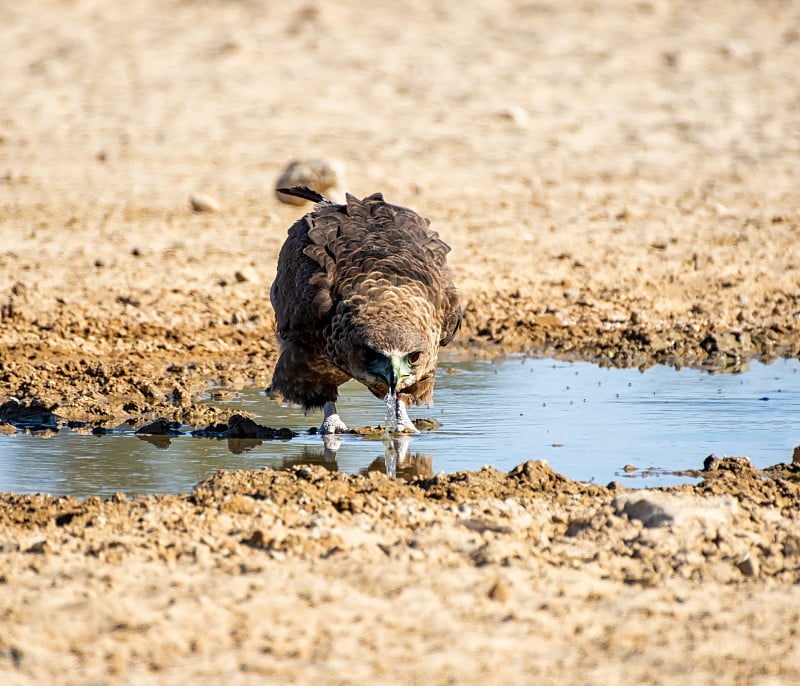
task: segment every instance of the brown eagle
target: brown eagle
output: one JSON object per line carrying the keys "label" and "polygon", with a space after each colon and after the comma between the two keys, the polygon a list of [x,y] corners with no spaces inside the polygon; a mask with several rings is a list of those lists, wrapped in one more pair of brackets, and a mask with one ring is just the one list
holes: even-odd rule
{"label": "brown eagle", "polygon": [[348,194],[344,205],[336,204],[308,188],[280,188],[279,192],[315,201],[315,209],[293,224],[279,254],[276,277],[270,291],[281,352],[272,378],[272,389],[305,409],[324,408],[323,434],[347,432],[348,428],[335,412],[339,386],[353,377],[379,398],[385,398],[398,430],[416,432],[406,410],[410,403],[431,403],[439,348],[452,340],[461,323],[462,311],[446,258],[450,249],[429,226],[429,221],[409,209],[387,203],[379,192],[360,200]]}

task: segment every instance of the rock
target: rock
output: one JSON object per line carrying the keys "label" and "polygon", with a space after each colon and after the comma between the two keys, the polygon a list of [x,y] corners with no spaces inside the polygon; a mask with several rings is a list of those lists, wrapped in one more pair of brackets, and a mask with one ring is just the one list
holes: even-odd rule
{"label": "rock", "polygon": [[563,320],[555,314],[543,314],[541,315],[537,315],[533,317],[533,322],[537,327],[548,328],[563,327]]}
{"label": "rock", "polygon": [[143,426],[138,429],[134,434],[141,435],[154,435],[159,436],[180,435],[180,423],[176,422],[171,422],[165,418],[161,417],[151,423]]}
{"label": "rock", "polygon": [[627,515],[629,519],[639,520],[648,528],[663,526],[672,523],[674,519],[673,513],[668,513],[663,507],[652,500],[645,498],[626,498],[623,496],[614,500],[614,506],[618,513],[623,513]]}
{"label": "rock", "polygon": [[251,419],[242,415],[235,414],[230,417],[227,424],[223,423],[212,424],[203,429],[193,431],[192,436],[197,437],[212,438],[273,440],[271,439],[288,440],[297,435],[287,428],[273,428],[260,425]]}
{"label": "rock", "polygon": [[250,283],[257,284],[261,283],[261,279],[253,267],[245,267],[236,271],[234,275],[235,278],[238,283]]}
{"label": "rock", "polygon": [[509,594],[509,585],[500,579],[498,579],[491,587],[488,592],[488,597],[492,600],[500,602],[504,602],[508,600]]}
{"label": "rock", "polygon": [[521,128],[526,128],[529,124],[529,114],[521,107],[512,105],[503,108],[497,112],[498,118],[508,121]]}
{"label": "rock", "polygon": [[189,202],[192,210],[199,213],[202,212],[218,212],[221,208],[219,202],[211,196],[200,193],[196,193],[189,196]]}
{"label": "rock", "polygon": [[630,319],[631,324],[638,325],[647,323],[648,319],[647,315],[643,311],[633,310],[630,313],[629,321]]}
{"label": "rock", "polygon": [[647,529],[670,525],[682,526],[694,522],[713,529],[730,522],[738,510],[738,506],[735,500],[729,496],[699,497],[682,494],[675,494],[643,489],[637,492],[621,494],[615,498],[612,504],[618,515],[625,514],[630,520],[640,520]]}
{"label": "rock", "polygon": [[295,186],[304,186],[323,194],[332,189],[336,189],[341,185],[342,171],[342,166],[340,162],[319,158],[315,159],[305,159],[292,161],[280,174],[275,184],[276,196],[281,202],[294,205],[302,205],[308,201],[278,192],[277,188],[289,188]]}
{"label": "rock", "polygon": [[41,540],[34,543],[23,552],[34,554],[44,554],[51,551],[51,547],[46,540]]}
{"label": "rock", "polygon": [[36,429],[57,426],[58,417],[53,413],[58,405],[47,405],[38,399],[21,402],[13,398],[0,405],[0,422],[11,424],[21,427]]}
{"label": "rock", "polygon": [[710,333],[701,341],[700,346],[706,353],[710,354],[720,352],[734,351],[740,348],[739,336],[734,332],[727,331],[721,332]]}
{"label": "rock", "polygon": [[736,566],[742,574],[743,576],[750,577],[756,577],[759,573],[759,566],[757,560],[750,556],[749,552],[747,552],[740,561],[736,563]]}
{"label": "rock", "polygon": [[417,429],[421,431],[434,431],[438,429],[440,425],[440,423],[437,419],[433,418],[416,418],[411,421]]}

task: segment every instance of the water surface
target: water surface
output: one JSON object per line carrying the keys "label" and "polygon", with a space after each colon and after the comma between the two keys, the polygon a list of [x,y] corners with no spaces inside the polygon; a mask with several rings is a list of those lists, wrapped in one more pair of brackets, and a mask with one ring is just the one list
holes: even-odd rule
{"label": "water surface", "polygon": [[[63,429],[51,438],[22,433],[0,437],[0,491],[106,496],[120,490],[128,493],[183,492],[218,469],[284,468],[291,464],[315,462],[350,473],[382,468],[398,448],[421,458],[433,472],[473,470],[488,464],[505,471],[526,460],[544,458],[559,472],[571,478],[602,483],[617,480],[628,486],[666,485],[688,480],[671,472],[701,467],[707,454],[748,456],[759,468],[791,460],[792,448],[800,443],[800,368],[797,360],[779,360],[769,365],[754,362],[744,374],[711,374],[700,370],[654,367],[646,371],[601,368],[589,363],[570,363],[547,360],[514,360],[499,362],[475,361],[443,364],[438,374],[434,408],[412,408],[411,417],[434,417],[440,424],[437,430],[412,437],[405,446],[347,435],[326,449],[321,436],[308,434],[308,428],[321,423],[321,413],[305,416],[299,408],[281,406],[255,389],[236,394],[232,400],[215,404],[253,413],[260,424],[292,428],[301,435],[289,441],[230,441],[183,436],[145,440],[124,429],[100,437]],[[352,427],[383,423],[385,405],[353,381],[342,387],[339,413]]]}

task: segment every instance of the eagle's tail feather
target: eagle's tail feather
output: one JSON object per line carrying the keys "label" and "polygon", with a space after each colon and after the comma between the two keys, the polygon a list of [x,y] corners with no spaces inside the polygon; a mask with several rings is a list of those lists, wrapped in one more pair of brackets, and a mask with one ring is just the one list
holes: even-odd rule
{"label": "eagle's tail feather", "polygon": [[322,203],[331,204],[333,202],[318,192],[305,186],[295,186],[287,188],[278,188],[277,192],[311,201],[315,203]]}

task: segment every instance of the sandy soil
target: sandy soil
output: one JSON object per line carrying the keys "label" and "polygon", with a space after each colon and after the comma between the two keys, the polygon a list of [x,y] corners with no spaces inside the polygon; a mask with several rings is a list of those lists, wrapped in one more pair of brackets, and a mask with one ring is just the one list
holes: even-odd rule
{"label": "sandy soil", "polygon": [[[800,196],[800,7],[790,2],[416,2],[261,3],[254,0],[114,3],[101,0],[42,0],[0,5],[0,399],[7,419],[26,408],[101,425],[159,417],[196,422],[219,416],[197,402],[212,380],[232,388],[268,383],[276,352],[268,288],[285,231],[304,209],[277,201],[272,185],[290,160],[313,157],[339,161],[342,188],[361,196],[376,191],[431,218],[453,249],[451,261],[467,310],[456,353],[482,356],[516,352],[585,358],[616,365],[687,364],[743,369],[751,358],[800,354]],[[415,480],[344,476],[301,467],[290,473],[218,474],[188,495],[87,500],[10,494],[0,497],[0,672],[3,683],[248,683],[500,683],[787,683],[800,681],[797,629],[800,607],[797,468],[759,472],[734,458],[713,464],[698,487],[640,493],[571,482],[532,462],[507,475],[489,471]],[[191,194],[210,195],[217,211],[192,210]]]}

